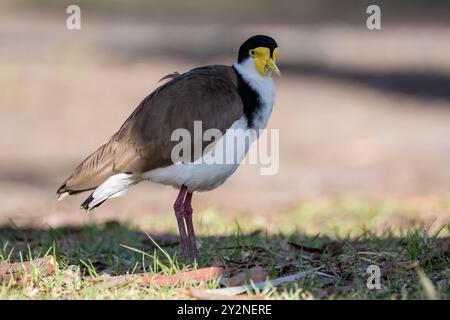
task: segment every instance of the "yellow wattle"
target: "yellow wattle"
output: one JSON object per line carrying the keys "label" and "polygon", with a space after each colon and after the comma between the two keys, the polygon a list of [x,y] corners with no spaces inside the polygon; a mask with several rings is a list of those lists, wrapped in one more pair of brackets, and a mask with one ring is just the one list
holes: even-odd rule
{"label": "yellow wattle", "polygon": [[262,76],[266,76],[267,75],[265,69],[265,67],[267,62],[270,58],[270,50],[266,47],[258,47],[250,51],[250,55],[254,57],[254,60],[255,66],[257,70]]}
{"label": "yellow wattle", "polygon": [[263,77],[266,76],[265,67],[265,62],[264,62],[257,58],[254,59],[255,66],[257,70]]}

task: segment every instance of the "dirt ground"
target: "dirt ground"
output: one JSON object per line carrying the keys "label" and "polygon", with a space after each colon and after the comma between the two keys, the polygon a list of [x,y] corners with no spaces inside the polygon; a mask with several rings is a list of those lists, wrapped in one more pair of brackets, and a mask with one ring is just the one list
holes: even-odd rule
{"label": "dirt ground", "polygon": [[[397,27],[372,35],[364,28],[339,26],[299,27],[279,26],[269,30],[280,42],[280,65],[284,76],[276,80],[277,100],[269,127],[280,129],[280,172],[272,176],[260,176],[258,166],[245,165],[222,187],[212,192],[194,195],[194,204],[197,211],[213,207],[227,214],[250,212],[269,214],[290,210],[306,199],[347,197],[369,199],[429,199],[448,196],[450,187],[450,47],[448,41],[449,28],[433,26],[425,28],[417,26]],[[56,190],[76,165],[114,133],[143,98],[158,86],[157,80],[174,70],[182,72],[200,64],[221,63],[232,64],[234,57],[230,54],[241,42],[242,35],[269,31],[255,25],[243,29],[231,28],[222,45],[230,47],[224,52],[222,47],[207,47],[225,32],[216,26],[183,28],[151,25],[87,21],[80,33],[66,31],[61,20],[1,16],[0,22],[0,224],[11,219],[20,224],[57,225],[118,219],[133,221],[169,213],[177,190],[149,183],[143,183],[131,189],[126,197],[109,201],[89,216],[78,208],[87,194],[56,203]],[[199,43],[183,42],[183,33],[199,35]]]}

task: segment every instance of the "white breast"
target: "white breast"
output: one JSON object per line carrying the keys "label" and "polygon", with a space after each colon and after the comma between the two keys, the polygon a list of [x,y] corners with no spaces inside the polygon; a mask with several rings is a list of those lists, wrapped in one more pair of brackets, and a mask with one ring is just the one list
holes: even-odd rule
{"label": "white breast", "polygon": [[[151,170],[143,174],[143,178],[158,183],[179,187],[183,185],[187,186],[190,192],[211,190],[223,184],[236,170],[245,157],[251,144],[256,140],[256,135],[251,131],[247,131],[247,119],[243,117],[237,120],[219,141],[201,158],[192,163],[176,163],[167,167]],[[218,159],[225,160],[220,163],[213,162]],[[234,140],[236,144],[230,143],[226,143]]]}

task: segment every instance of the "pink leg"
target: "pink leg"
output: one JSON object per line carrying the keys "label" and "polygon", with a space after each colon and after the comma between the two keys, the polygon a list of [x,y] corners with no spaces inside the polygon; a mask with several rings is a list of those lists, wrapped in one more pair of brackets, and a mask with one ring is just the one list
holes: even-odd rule
{"label": "pink leg", "polygon": [[187,227],[191,249],[192,256],[194,260],[194,261],[198,261],[198,255],[196,241],[195,233],[192,218],[193,211],[191,203],[192,199],[192,193],[188,192],[185,199],[184,206],[185,216]]}
{"label": "pink leg", "polygon": [[184,216],[185,218],[184,207],[184,201],[187,191],[187,187],[183,185],[180,189],[179,193],[176,200],[174,204],[174,209],[178,225],[182,250],[185,260],[186,264],[190,263],[189,262],[188,247],[188,241],[186,233],[185,223]]}

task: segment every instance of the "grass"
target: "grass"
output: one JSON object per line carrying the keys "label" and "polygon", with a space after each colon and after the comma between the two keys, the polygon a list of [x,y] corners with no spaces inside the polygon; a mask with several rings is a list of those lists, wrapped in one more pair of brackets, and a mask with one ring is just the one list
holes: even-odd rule
{"label": "grass", "polygon": [[[213,210],[197,213],[196,220],[200,258],[197,268],[209,266],[216,259],[233,274],[257,265],[269,273],[270,279],[316,268],[332,277],[312,274],[295,282],[275,288],[268,288],[258,294],[275,299],[395,299],[450,298],[450,225],[438,221],[449,221],[449,200],[438,201],[440,216],[430,215],[421,203],[364,202],[353,200],[321,201],[308,201],[297,208],[283,214],[260,217],[254,214],[244,214],[238,217],[230,218]],[[174,299],[185,298],[186,287],[199,285],[189,283],[175,287],[141,286],[132,283],[121,287],[103,288],[93,285],[84,276],[96,277],[103,274],[118,275],[140,273],[163,274],[169,275],[187,270],[180,255],[175,220],[169,213],[166,218],[153,225],[143,224],[142,228],[150,233],[150,239],[144,231],[126,223],[110,222],[104,224],[54,228],[19,227],[12,224],[0,227],[0,262],[18,262],[52,254],[60,266],[55,275],[43,277],[39,270],[32,271],[27,284],[7,283],[0,284],[0,299]],[[379,266],[381,274],[381,289],[369,290],[366,285],[368,275],[366,271],[369,265]],[[201,286],[212,289],[220,287],[219,281],[212,281]]]}

